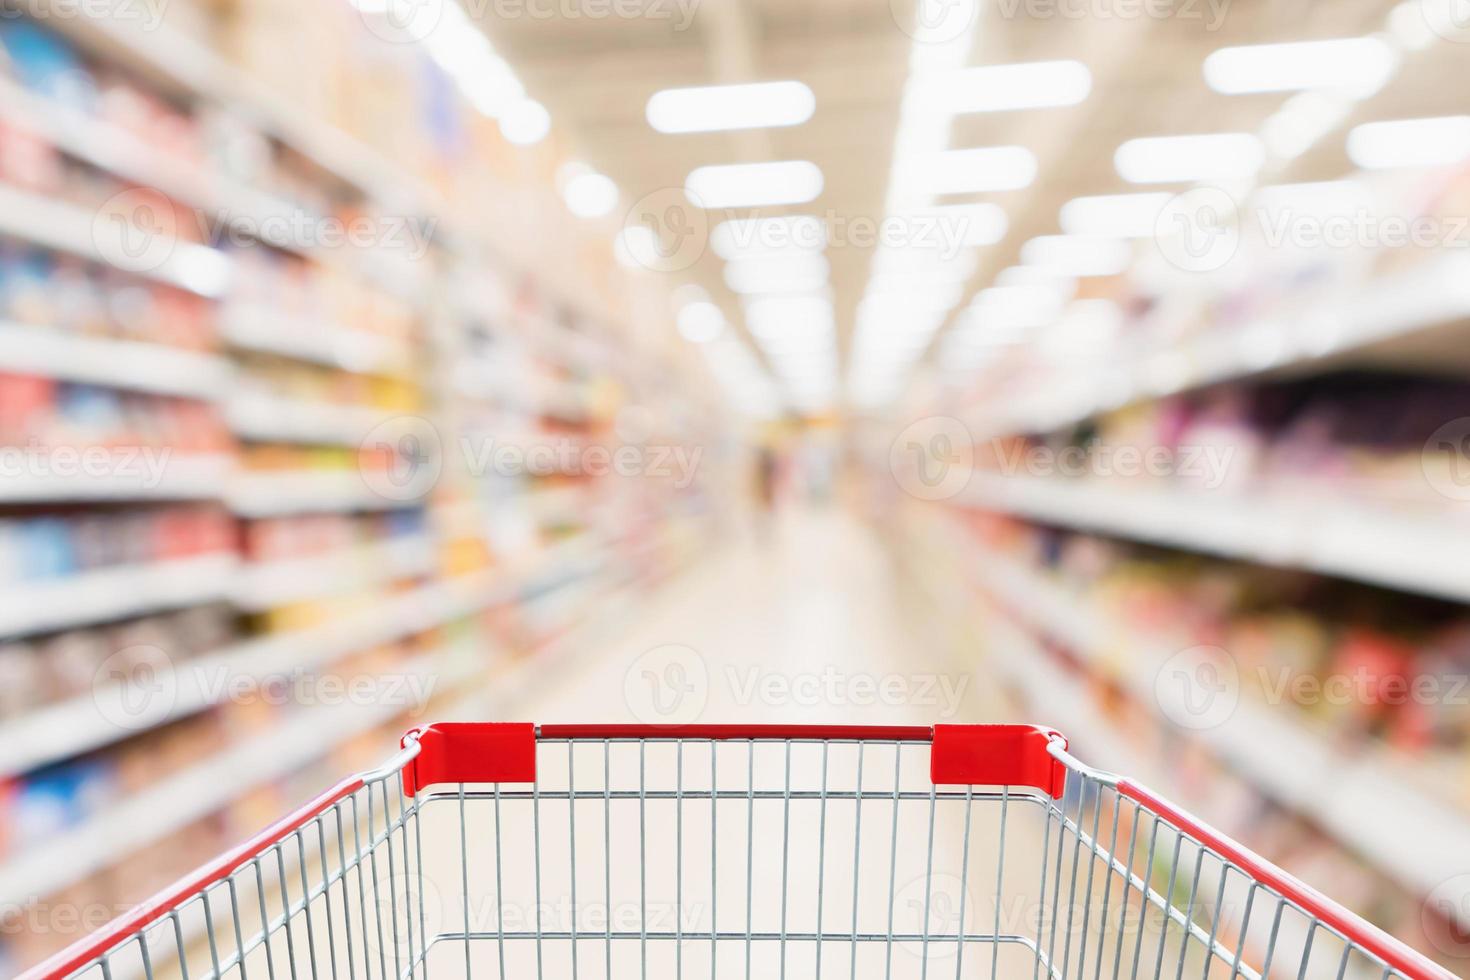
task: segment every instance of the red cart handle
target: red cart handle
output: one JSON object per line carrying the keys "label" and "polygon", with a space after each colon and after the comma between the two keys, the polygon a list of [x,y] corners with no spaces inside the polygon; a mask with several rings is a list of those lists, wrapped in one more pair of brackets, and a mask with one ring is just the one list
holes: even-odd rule
{"label": "red cart handle", "polygon": [[439,783],[535,783],[537,738],[578,740],[665,739],[780,741],[789,740],[840,740],[932,743],[930,774],[935,785],[1002,785],[1035,787],[1059,798],[1065,786],[1065,765],[1050,754],[1050,746],[1057,741],[1065,748],[1066,741],[1056,730],[1030,725],[938,725],[931,727],[744,725],[561,725],[442,723],[411,731],[404,740],[417,739],[422,752],[403,772],[404,792],[411,796],[424,786]]}

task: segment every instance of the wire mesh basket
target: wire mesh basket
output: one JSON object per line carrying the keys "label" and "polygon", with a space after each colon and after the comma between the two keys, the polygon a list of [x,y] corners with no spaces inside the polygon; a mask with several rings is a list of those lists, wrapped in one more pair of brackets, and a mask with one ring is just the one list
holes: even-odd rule
{"label": "wire mesh basket", "polygon": [[1452,974],[1144,788],[1077,762],[1055,730],[1012,725],[905,728],[519,725],[437,724],[412,731],[386,765],[348,780],[257,837],[30,973],[25,978],[328,978],[455,977],[605,980],[628,978],[1092,978],[1450,978]]}

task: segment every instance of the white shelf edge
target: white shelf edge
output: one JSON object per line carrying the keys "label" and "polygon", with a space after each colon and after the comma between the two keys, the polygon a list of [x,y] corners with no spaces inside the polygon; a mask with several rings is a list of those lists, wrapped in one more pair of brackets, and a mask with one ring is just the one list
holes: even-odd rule
{"label": "white shelf edge", "polygon": [[136,565],[124,565],[41,582],[23,583],[8,588],[6,608],[0,615],[0,636],[20,635],[139,615],[155,610],[177,608],[227,598],[238,562],[233,553]]}
{"label": "white shelf edge", "polygon": [[423,506],[425,502],[421,497],[404,500],[385,497],[369,488],[356,469],[344,472],[280,471],[247,472],[234,477],[225,500],[234,513],[242,517],[255,518],[301,513],[372,511],[404,509]]}
{"label": "white shelf edge", "polygon": [[225,357],[173,347],[166,344],[81,336],[58,329],[28,326],[0,319],[0,368],[6,371],[201,400],[216,400],[231,377],[231,366]]}
{"label": "white shelf edge", "polygon": [[230,259],[222,252],[206,246],[183,241],[173,243],[167,256],[129,268],[109,259],[97,243],[98,213],[80,206],[22,189],[10,184],[0,183],[0,235],[17,238],[41,247],[63,252],[119,270],[124,273],[156,281],[208,298],[216,298],[223,290],[231,268]]}
{"label": "white shelf edge", "polygon": [[416,534],[402,539],[356,546],[321,555],[262,563],[242,563],[231,591],[231,599],[239,609],[258,611],[282,605],[359,591],[403,577],[428,574],[434,568],[436,552],[432,538],[426,534]]}
{"label": "white shelf edge", "polygon": [[295,668],[318,666],[366,647],[422,632],[506,600],[511,595],[503,577],[496,574],[484,573],[423,586],[314,627],[247,640],[176,665],[174,697],[129,728],[117,726],[99,702],[121,694],[107,689],[42,708],[0,725],[0,742],[8,747],[0,766],[1,779],[128,738],[210,706],[210,689],[201,682],[205,675],[224,671],[233,676],[257,678]]}
{"label": "white shelf edge", "polygon": [[[1444,882],[1444,854],[1470,852],[1470,820],[1454,805],[1424,793],[1398,775],[1402,768],[1381,760],[1361,758],[1333,748],[1303,723],[1242,696],[1234,714],[1218,726],[1190,732],[1257,786],[1330,830],[1337,838],[1373,861],[1385,874],[1426,895]],[[988,553],[975,572],[985,587],[1039,630],[1058,639],[1091,666],[1109,659],[1104,643],[1117,647],[1120,631],[1041,576],[1002,555]],[[1154,704],[1155,688],[1145,669],[1127,672],[1122,680],[1144,704]],[[1162,651],[1155,640],[1136,652],[1132,661],[1144,669],[1174,650]],[[1281,765],[1283,758],[1297,761],[1289,770]],[[1106,766],[1106,760],[1091,759],[1092,764]]]}
{"label": "white shelf edge", "polygon": [[[1315,306],[1305,300],[1251,322],[1230,325],[1184,343],[1158,349],[1129,351],[1127,364],[1094,364],[1091,371],[1097,390],[1078,392],[1077,377],[1045,379],[1044,390],[1031,390],[1008,397],[1011,409],[989,419],[972,413],[973,427],[983,438],[1059,429],[1105,411],[1219,383],[1307,366],[1366,347],[1470,318],[1470,257],[1448,254],[1415,268],[1371,281],[1353,295]],[[1165,361],[1196,365],[1187,379],[1161,387],[1149,377],[1148,365]],[[1268,338],[1274,355],[1265,361],[1239,341],[1248,335]],[[1058,390],[1067,390],[1074,400],[1061,410],[1056,407]],[[1128,382],[1125,390],[1116,388],[1120,376]]]}
{"label": "white shelf edge", "polygon": [[1272,566],[1294,568],[1462,602],[1470,602],[1470,565],[1463,560],[1463,540],[1427,517],[1366,503],[1333,503],[1318,496],[1193,490],[1111,488],[1101,481],[977,474],[957,501],[965,506],[1000,511],[1031,519]]}

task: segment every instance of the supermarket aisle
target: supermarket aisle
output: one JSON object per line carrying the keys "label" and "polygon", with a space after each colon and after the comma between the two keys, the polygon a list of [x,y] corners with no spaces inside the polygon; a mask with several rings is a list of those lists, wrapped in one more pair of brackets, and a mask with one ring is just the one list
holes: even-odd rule
{"label": "supermarket aisle", "polygon": [[873,530],[840,508],[817,510],[796,508],[785,513],[769,540],[730,541],[696,563],[636,611],[637,622],[608,649],[580,651],[583,659],[563,671],[540,677],[542,697],[527,705],[523,716],[537,721],[678,722],[827,722],[851,724],[928,724],[938,720],[979,720],[987,709],[971,669],[944,661],[931,624],[911,603],[918,599],[890,565]]}
{"label": "supermarket aisle", "polygon": [[[984,931],[995,912],[997,810],[977,802],[968,825],[958,801],[930,808],[927,745],[833,744],[684,743],[543,745],[538,758],[538,800],[513,797],[429,806],[424,819],[431,909],[453,916],[436,924],[457,931],[465,911],[478,934],[507,931],[505,975],[526,975],[541,966],[548,975],[684,977],[778,975],[785,966],[798,976],[920,977],[926,958],[922,942],[825,942],[821,961],[811,941],[777,942],[779,934],[844,933],[954,936],[962,907],[967,932]],[[544,695],[526,702],[515,718],[549,722],[929,724],[939,720],[979,719],[989,711],[973,670],[945,662],[928,624],[907,604],[915,599],[890,564],[873,529],[842,510],[788,512],[769,541],[734,542],[705,558],[636,610],[636,621],[606,649],[583,649],[533,682]],[[467,971],[464,946],[452,940],[436,948],[429,967],[442,975],[497,975],[500,947],[489,939],[473,945]],[[1012,814],[1009,892],[1026,895],[1040,843],[1033,812]],[[675,914],[687,933],[721,932],[726,941],[639,942],[638,930],[667,934]],[[566,939],[533,943],[537,930],[550,934],[585,933],[576,967]],[[831,794],[869,793],[858,818],[851,796],[822,802],[815,793],[824,784]],[[468,900],[458,861],[461,818],[467,830]],[[954,967],[953,939],[926,956]],[[586,795],[572,813],[557,793],[570,787]],[[783,786],[809,794],[785,805],[778,795]],[[713,781],[725,796],[715,808],[705,795]],[[988,846],[961,847],[967,829]],[[1002,966],[1022,951],[1011,945],[1000,953]],[[972,946],[971,955],[990,963],[990,950]],[[630,794],[604,802],[602,788]],[[696,798],[654,797],[677,789]],[[608,925],[621,939],[602,941]]]}

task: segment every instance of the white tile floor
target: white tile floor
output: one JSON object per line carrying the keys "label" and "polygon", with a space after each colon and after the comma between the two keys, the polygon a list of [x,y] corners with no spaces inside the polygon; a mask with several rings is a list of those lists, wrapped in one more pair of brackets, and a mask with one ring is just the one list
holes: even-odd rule
{"label": "white tile floor", "polygon": [[[975,807],[968,861],[963,861],[963,801],[938,805],[930,857],[927,746],[905,747],[899,774],[893,745],[868,745],[859,771],[856,745],[833,746],[825,758],[829,791],[853,790],[861,770],[864,791],[914,791],[912,800],[869,799],[859,825],[853,800],[721,799],[684,801],[582,800],[571,815],[564,800],[514,800],[504,800],[500,859],[494,849],[495,801],[470,799],[464,810],[470,870],[467,902],[459,865],[460,811],[452,800],[427,809],[424,821],[430,902],[444,929],[457,930],[468,907],[472,933],[504,929],[534,934],[538,906],[543,931],[593,933],[575,944],[565,939],[539,946],[527,936],[505,942],[506,976],[655,977],[915,977],[956,972],[955,941],[912,942],[825,942],[819,972],[815,942],[743,941],[743,933],[807,932],[885,934],[954,936],[963,894],[967,932],[989,932],[998,870],[998,805]],[[595,637],[550,669],[534,668],[523,680],[513,716],[539,722],[928,724],[985,717],[985,697],[970,665],[948,662],[931,626],[904,606],[907,593],[871,529],[840,511],[794,510],[765,538],[725,544],[634,607],[634,616],[599,649]],[[741,743],[637,746],[593,743],[574,748],[576,789],[708,791],[714,762],[721,791],[820,789],[824,758],[820,745],[796,745],[788,765],[782,745]],[[500,976],[498,941],[473,942],[468,964],[463,943],[445,942],[430,961],[440,975]],[[733,935],[712,950],[709,941],[604,940],[605,929],[667,931],[677,908],[687,929]],[[1036,841],[1009,867],[1006,916],[1023,916],[1037,848]],[[539,791],[565,788],[568,777],[562,748],[542,746]],[[1039,826],[1039,809],[1012,803],[1009,847],[1025,846]],[[991,975],[991,946],[969,944],[967,975]],[[1003,946],[1001,972],[1020,949]],[[493,869],[502,868],[498,902]]]}
{"label": "white tile floor", "polygon": [[637,607],[635,621],[603,649],[582,649],[579,657],[539,676],[519,717],[540,722],[594,722],[927,724],[951,719],[978,720],[991,708],[971,664],[950,662],[935,639],[933,625],[904,612],[905,585],[897,577],[872,530],[841,510],[795,510],[785,514],[767,540],[727,541]]}

